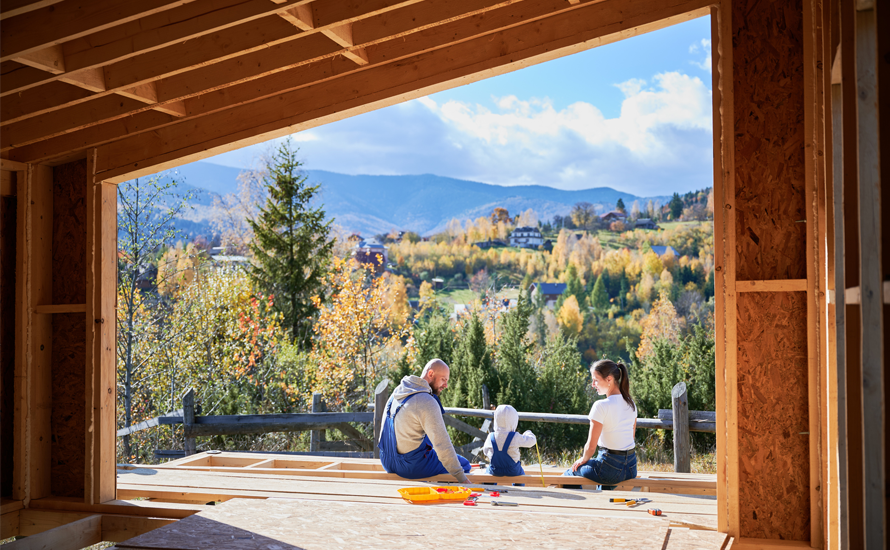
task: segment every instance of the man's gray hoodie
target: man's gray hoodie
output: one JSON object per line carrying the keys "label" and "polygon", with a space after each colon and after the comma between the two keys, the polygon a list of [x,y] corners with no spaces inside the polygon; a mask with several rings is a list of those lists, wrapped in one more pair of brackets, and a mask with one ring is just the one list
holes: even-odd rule
{"label": "man's gray hoodie", "polygon": [[439,403],[432,395],[429,383],[418,376],[410,375],[404,377],[390,399],[391,404],[390,415],[395,412],[402,400],[413,394],[420,394],[410,399],[402,408],[394,420],[394,426],[397,442],[397,449],[400,454],[411,452],[420,446],[424,435],[428,436],[440,460],[448,472],[461,483],[468,484],[469,482],[462,468],[446,429]]}

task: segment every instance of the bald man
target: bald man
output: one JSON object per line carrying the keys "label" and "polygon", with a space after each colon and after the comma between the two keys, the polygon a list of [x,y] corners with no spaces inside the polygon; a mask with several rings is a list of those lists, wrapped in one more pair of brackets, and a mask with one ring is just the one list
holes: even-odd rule
{"label": "bald man", "polygon": [[447,432],[443,418],[444,411],[438,395],[447,388],[450,372],[449,366],[439,359],[433,359],[425,366],[420,377],[412,375],[405,376],[388,401],[384,416],[384,423],[378,444],[382,465],[386,471],[408,479],[422,479],[449,472],[461,483],[469,484],[465,473],[470,471],[470,463],[456,453]]}

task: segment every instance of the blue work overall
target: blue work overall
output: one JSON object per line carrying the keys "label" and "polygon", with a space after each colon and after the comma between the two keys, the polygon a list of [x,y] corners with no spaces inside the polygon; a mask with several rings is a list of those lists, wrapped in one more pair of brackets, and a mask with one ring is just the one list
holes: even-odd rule
{"label": "blue work overall", "polygon": [[[397,440],[394,425],[394,419],[406,402],[418,394],[414,393],[404,398],[390,417],[390,410],[394,400],[390,400],[386,410],[386,416],[378,445],[382,465],[387,472],[396,474],[407,479],[421,479],[449,473],[443,465],[437,455],[429,438],[425,435],[419,446],[410,452],[403,454],[398,453]],[[459,461],[465,473],[470,471],[470,462],[458,455]],[[433,395],[443,412],[441,403],[437,397]]]}
{"label": "blue work overall", "polygon": [[490,436],[493,449],[490,465],[488,469],[488,473],[493,476],[508,477],[525,475],[524,471],[519,460],[515,461],[509,456],[508,451],[513,438],[517,433],[510,431],[501,449],[498,449],[496,436],[493,432]]}

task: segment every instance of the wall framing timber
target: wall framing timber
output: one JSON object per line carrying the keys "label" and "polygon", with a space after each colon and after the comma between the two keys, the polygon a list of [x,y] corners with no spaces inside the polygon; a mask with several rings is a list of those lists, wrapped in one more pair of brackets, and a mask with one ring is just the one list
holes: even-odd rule
{"label": "wall framing timber", "polygon": [[[888,202],[880,197],[890,140],[879,141],[880,130],[890,131],[890,116],[878,106],[890,96],[890,34],[878,32],[890,19],[885,3],[868,0],[369,0],[360,3],[329,0],[98,0],[85,7],[75,0],[9,0],[0,14],[0,195],[16,194],[14,377],[4,370],[4,395],[13,386],[12,472],[4,525],[15,525],[31,507],[68,493],[60,511],[100,507],[114,498],[114,313],[115,183],[633,36],[711,13],[713,68],[718,509],[719,529],[735,537],[738,548],[779,546],[853,548],[886,544],[886,396],[890,381],[886,375],[884,282],[890,275]],[[774,510],[760,505],[771,488],[786,496]],[[76,395],[63,391],[69,378]]]}

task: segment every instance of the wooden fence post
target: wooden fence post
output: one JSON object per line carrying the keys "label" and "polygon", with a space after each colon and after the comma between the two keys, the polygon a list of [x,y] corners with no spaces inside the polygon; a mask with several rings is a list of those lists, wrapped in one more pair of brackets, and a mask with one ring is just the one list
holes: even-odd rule
{"label": "wooden fence post", "polygon": [[[310,433],[310,452],[319,452],[321,449],[321,442],[326,440],[326,430],[312,430]],[[326,411],[326,407],[322,399],[322,394],[315,392],[312,397],[312,404],[311,413],[320,413]]]}
{"label": "wooden fence post", "polygon": [[378,444],[382,428],[383,416],[385,412],[385,408],[389,398],[389,380],[386,378],[379,383],[375,389],[375,399],[374,422],[373,426],[374,430],[373,450],[374,458],[380,459],[380,454]]}
{"label": "wooden fence post", "polygon": [[183,408],[184,447],[185,455],[188,456],[196,453],[196,437],[188,437],[192,426],[195,422],[195,400],[194,391],[191,387],[182,396]]}
{"label": "wooden fence post", "polygon": [[481,384],[482,400],[483,405],[482,408],[484,410],[490,410],[490,400],[488,388],[485,384]]}
{"label": "wooden fence post", "polygon": [[691,473],[690,455],[689,414],[688,408],[687,389],[685,382],[680,382],[672,388],[672,402],[674,441],[674,464],[675,472],[682,473]]}

